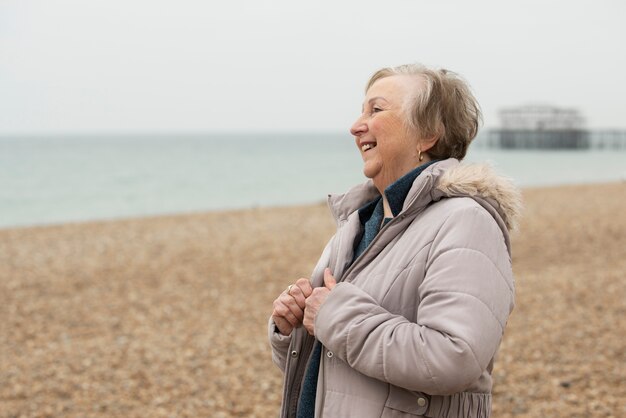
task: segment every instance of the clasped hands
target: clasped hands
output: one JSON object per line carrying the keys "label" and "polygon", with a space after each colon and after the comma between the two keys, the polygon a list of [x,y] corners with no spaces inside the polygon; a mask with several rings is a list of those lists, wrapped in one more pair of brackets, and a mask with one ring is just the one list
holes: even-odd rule
{"label": "clasped hands", "polygon": [[336,280],[332,275],[330,269],[326,268],[324,272],[324,286],[313,289],[309,279],[305,278],[300,278],[292,285],[282,292],[274,302],[272,316],[274,322],[280,333],[285,336],[290,335],[293,329],[303,325],[311,335],[315,335],[315,331],[314,327],[315,319],[321,305],[323,304],[331,290],[336,286]]}

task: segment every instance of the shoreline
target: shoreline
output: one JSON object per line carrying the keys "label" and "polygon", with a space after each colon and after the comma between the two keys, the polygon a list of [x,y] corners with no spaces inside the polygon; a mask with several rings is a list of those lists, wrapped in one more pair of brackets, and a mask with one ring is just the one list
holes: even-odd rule
{"label": "shoreline", "polygon": [[[295,278],[307,277],[335,227],[324,202],[307,205],[217,211],[0,229],[0,380],[0,418],[54,416],[130,417],[159,416],[275,417],[281,398],[281,374],[271,362],[265,324],[274,298]],[[512,235],[513,265],[516,282],[516,305],[507,327],[493,373],[493,416],[503,417],[625,416],[626,410],[626,344],[619,330],[626,329],[626,210],[626,181],[597,184],[523,188],[525,209],[519,231]]]}
{"label": "shoreline", "polygon": [[0,225],[0,232],[9,230],[54,227],[75,226],[105,223],[127,222],[165,218],[188,217],[202,216],[208,214],[220,214],[243,212],[248,211],[282,209],[287,208],[293,208],[295,209],[312,206],[325,205],[326,201],[318,201],[318,202],[295,204],[261,206],[252,205],[252,206],[215,209],[182,211],[183,212],[169,212],[154,214],[132,215],[120,215],[120,216],[85,219],[62,221],[52,221],[49,223],[8,225],[4,226]]}
{"label": "shoreline", "polygon": [[[269,206],[257,205],[227,208],[158,213],[154,214],[124,215],[108,217],[61,221],[52,221],[48,223],[23,224],[11,225],[0,225],[0,232],[12,230],[20,230],[70,226],[88,226],[92,224],[123,222],[127,222],[165,218],[192,217],[208,214],[220,214],[260,210],[260,211],[290,208],[295,209],[314,206],[326,205],[326,199],[320,199],[314,202],[304,203],[268,205]],[[600,186],[618,184],[626,184],[626,178],[609,181],[603,181],[584,183],[560,184],[550,185],[528,186],[520,187],[522,192],[536,190],[594,186]]]}

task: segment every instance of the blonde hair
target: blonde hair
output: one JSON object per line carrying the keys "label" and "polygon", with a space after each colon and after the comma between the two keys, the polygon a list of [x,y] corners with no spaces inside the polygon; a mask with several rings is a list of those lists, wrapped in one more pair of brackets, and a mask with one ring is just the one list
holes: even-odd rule
{"label": "blonde hair", "polygon": [[415,96],[406,106],[408,126],[422,138],[439,138],[434,146],[426,152],[432,157],[439,159],[452,157],[460,160],[465,157],[469,144],[476,137],[482,118],[480,107],[471,91],[469,86],[457,73],[444,69],[434,70],[420,64],[407,64],[402,66],[384,68],[377,71],[369,80],[366,87],[366,92],[377,80],[396,75],[420,76],[425,82],[423,90],[415,92]]}

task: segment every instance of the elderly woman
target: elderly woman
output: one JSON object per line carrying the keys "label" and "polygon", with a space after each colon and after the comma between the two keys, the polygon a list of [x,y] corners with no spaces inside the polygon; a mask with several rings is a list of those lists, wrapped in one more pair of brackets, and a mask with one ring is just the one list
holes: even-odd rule
{"label": "elderly woman", "polygon": [[514,305],[514,281],[512,276],[509,235],[519,211],[520,199],[517,189],[485,166],[460,165],[480,123],[480,108],[465,82],[452,71],[434,70],[416,64],[378,70],[368,82],[361,115],[350,129],[364,162],[364,175],[370,179],[342,195],[329,195],[329,205],[338,227],[310,277],[297,280],[278,296],[268,325],[273,360],[285,374],[281,417],[490,417],[493,366],[507,320]]}

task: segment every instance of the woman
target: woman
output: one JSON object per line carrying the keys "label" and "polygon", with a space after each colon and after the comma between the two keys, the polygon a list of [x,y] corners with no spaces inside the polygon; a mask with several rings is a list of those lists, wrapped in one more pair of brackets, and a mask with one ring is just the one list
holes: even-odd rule
{"label": "woman", "polygon": [[342,195],[329,195],[329,205],[338,227],[309,279],[299,279],[278,296],[268,325],[273,360],[285,374],[281,417],[490,417],[493,362],[509,315],[515,302],[508,231],[513,228],[520,206],[519,192],[507,181],[494,175],[488,167],[459,165],[478,129],[481,112],[467,85],[455,74],[445,70],[434,70],[418,65],[406,65],[377,71],[368,82],[362,113],[350,130],[364,161],[364,173],[369,180]]}

